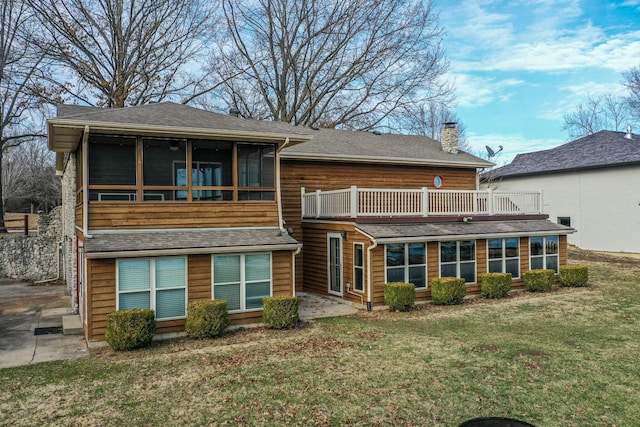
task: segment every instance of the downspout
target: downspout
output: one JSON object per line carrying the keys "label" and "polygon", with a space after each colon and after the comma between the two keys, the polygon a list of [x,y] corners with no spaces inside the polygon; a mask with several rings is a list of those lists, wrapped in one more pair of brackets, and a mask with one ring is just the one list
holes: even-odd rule
{"label": "downspout", "polygon": [[288,137],[287,137],[282,145],[276,151],[276,156],[275,160],[276,164],[276,194],[279,225],[280,229],[283,234],[287,233],[284,222],[282,206],[281,191],[281,181],[280,158],[280,152],[288,145],[290,141]]}
{"label": "downspout", "polygon": [[82,231],[85,238],[89,238],[93,237],[89,234],[88,213],[89,196],[88,191],[88,146],[89,126],[85,124],[84,132],[82,140],[82,155],[83,157],[82,162],[83,194],[83,227]]}
{"label": "downspout", "polygon": [[296,251],[292,253],[292,294],[295,298],[296,294],[296,261],[295,257],[301,253],[302,246],[300,245],[299,245]]}
{"label": "downspout", "polygon": [[373,286],[372,263],[372,251],[377,248],[378,244],[374,237],[362,231],[363,230],[356,229],[356,231],[368,238],[374,243],[367,248],[367,311],[372,311],[372,294]]}

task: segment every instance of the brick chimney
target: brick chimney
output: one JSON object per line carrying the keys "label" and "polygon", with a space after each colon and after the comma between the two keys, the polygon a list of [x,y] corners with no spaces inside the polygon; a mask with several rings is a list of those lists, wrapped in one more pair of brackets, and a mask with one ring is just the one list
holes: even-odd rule
{"label": "brick chimney", "polygon": [[456,122],[445,122],[441,134],[441,146],[443,151],[454,154],[457,154],[458,150],[459,137],[459,133]]}

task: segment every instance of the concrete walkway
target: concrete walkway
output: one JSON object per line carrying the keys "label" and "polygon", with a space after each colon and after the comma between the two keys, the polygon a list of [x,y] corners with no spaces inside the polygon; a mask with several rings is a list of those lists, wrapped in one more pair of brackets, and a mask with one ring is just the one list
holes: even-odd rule
{"label": "concrete walkway", "polygon": [[350,303],[343,300],[338,297],[326,296],[308,292],[296,292],[299,302],[299,318],[302,320],[308,320],[317,318],[345,316],[357,313],[359,309]]}
{"label": "concrete walkway", "polygon": [[[0,279],[0,368],[5,368],[55,360],[70,359],[89,354],[83,335],[62,335],[62,317],[69,314],[70,297],[64,295],[66,287],[59,285],[33,285],[8,279]],[[55,332],[35,335],[36,329],[39,333],[48,332]]]}

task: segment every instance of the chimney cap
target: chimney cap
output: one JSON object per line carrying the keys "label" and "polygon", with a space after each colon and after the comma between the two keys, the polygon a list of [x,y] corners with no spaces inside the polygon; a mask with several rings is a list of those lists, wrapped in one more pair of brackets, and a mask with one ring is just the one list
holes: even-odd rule
{"label": "chimney cap", "polygon": [[457,122],[453,121],[448,121],[443,123],[446,129],[447,128],[455,128],[457,124]]}
{"label": "chimney cap", "polygon": [[229,111],[230,116],[239,117],[241,112],[240,111],[239,109],[235,108],[231,108]]}

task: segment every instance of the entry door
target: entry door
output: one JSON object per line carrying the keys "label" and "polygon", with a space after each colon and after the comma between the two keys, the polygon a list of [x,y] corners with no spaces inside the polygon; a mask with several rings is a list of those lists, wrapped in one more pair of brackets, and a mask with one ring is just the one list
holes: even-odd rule
{"label": "entry door", "polygon": [[342,264],[342,239],[340,234],[328,233],[328,293],[341,296],[343,295],[342,284],[343,279]]}

